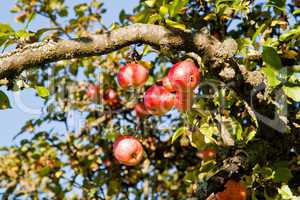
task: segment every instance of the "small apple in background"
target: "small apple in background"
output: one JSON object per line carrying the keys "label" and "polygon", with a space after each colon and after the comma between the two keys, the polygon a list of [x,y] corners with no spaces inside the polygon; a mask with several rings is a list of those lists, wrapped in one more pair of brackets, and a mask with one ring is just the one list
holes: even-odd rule
{"label": "small apple in background", "polygon": [[129,63],[124,66],[123,65],[117,75],[118,82],[121,87],[125,89],[131,86],[136,87],[140,87],[144,85],[147,80],[149,75],[149,71],[147,68],[140,64],[134,63]]}
{"label": "small apple in background", "polygon": [[225,190],[223,192],[219,192],[216,194],[217,200],[246,200],[247,198],[247,191],[245,186],[241,183],[237,181],[231,179],[227,181],[224,187],[225,187]]}
{"label": "small apple in background", "polygon": [[179,91],[177,92],[176,93],[175,102],[175,106],[178,111],[182,112],[191,110],[193,103],[193,91]]}
{"label": "small apple in background", "polygon": [[170,81],[172,86],[176,91],[180,91],[183,92],[187,90],[191,90],[195,89],[198,84],[200,80],[200,72],[196,65],[192,61],[188,60],[187,60],[176,63],[172,66],[168,74],[168,77]]}
{"label": "small apple in background", "polygon": [[143,148],[139,140],[132,136],[118,136],[116,140],[113,145],[113,149],[114,157],[121,163],[128,166],[134,166],[138,164],[142,160],[143,156]]}
{"label": "small apple in background", "polygon": [[137,117],[142,118],[146,117],[148,114],[149,116],[149,114],[144,104],[145,103],[137,103],[134,108],[134,110],[136,114]]}
{"label": "small apple in background", "polygon": [[206,148],[206,149],[201,151],[197,153],[197,156],[204,160],[214,158],[216,155],[216,150],[214,148],[208,147],[210,148]]}
{"label": "small apple in background", "polygon": [[104,100],[108,105],[113,106],[117,105],[119,103],[119,99],[118,95],[116,91],[110,88],[111,89],[106,90],[106,92],[104,94]]}
{"label": "small apple in background", "polygon": [[92,100],[98,100],[96,99],[100,98],[100,86],[98,85],[93,84],[89,84],[86,94],[87,97]]}
{"label": "small apple in background", "polygon": [[162,84],[164,88],[168,90],[170,92],[175,92],[175,89],[173,88],[171,83],[168,77],[169,76],[165,76],[162,80]]}
{"label": "small apple in background", "polygon": [[111,167],[112,163],[109,158],[106,158],[103,162],[103,164],[106,165],[104,166],[108,168]]}
{"label": "small apple in background", "polygon": [[144,104],[147,110],[150,114],[158,115],[162,115],[169,111],[173,107],[174,103],[174,96],[167,90],[162,86],[156,85],[154,85],[147,89],[147,90],[144,96]]}

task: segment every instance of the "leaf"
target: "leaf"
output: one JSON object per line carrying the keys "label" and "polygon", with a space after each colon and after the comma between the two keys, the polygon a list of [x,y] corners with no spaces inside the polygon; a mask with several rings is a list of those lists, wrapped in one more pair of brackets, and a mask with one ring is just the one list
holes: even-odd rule
{"label": "leaf", "polygon": [[281,42],[290,40],[294,38],[299,38],[300,34],[300,27],[293,29],[281,35],[280,35],[279,39]]}
{"label": "leaf", "polygon": [[266,23],[262,24],[256,31],[253,35],[252,38],[252,43],[254,43],[258,35],[263,32],[266,28]]}
{"label": "leaf", "polygon": [[203,19],[207,21],[211,21],[217,19],[217,17],[215,13],[210,13],[206,15]]}
{"label": "leaf", "polygon": [[200,150],[202,150],[205,146],[205,140],[204,135],[199,131],[195,131],[197,132],[193,132],[191,136],[191,145],[196,148]]}
{"label": "leaf", "polygon": [[274,70],[272,67],[268,66],[261,68],[261,70],[265,75],[267,79],[268,83],[269,88],[270,87],[274,87],[280,84],[281,82],[277,79],[279,78],[277,78],[279,74],[278,71]]}
{"label": "leaf", "polygon": [[255,136],[257,131],[255,130],[250,130],[248,134],[247,133],[246,142],[247,143],[252,140]]}
{"label": "leaf", "polygon": [[282,187],[280,188],[278,188],[278,193],[281,195],[282,199],[286,200],[290,200],[293,199],[293,195],[291,190],[290,189],[288,185],[282,185]]}
{"label": "leaf", "polygon": [[173,143],[188,130],[187,129],[186,127],[181,127],[179,128],[178,128],[172,136],[172,138],[171,143]]}
{"label": "leaf", "polygon": [[169,7],[169,13],[170,17],[174,17],[185,7],[188,2],[188,0],[174,0]]}
{"label": "leaf", "polygon": [[156,13],[152,15],[149,17],[148,23],[153,24],[158,21],[162,19],[161,15],[160,15]]}
{"label": "leaf", "polygon": [[11,108],[10,101],[9,103],[9,98],[7,96],[4,92],[0,90],[0,110]]}
{"label": "leaf", "polygon": [[7,40],[9,39],[10,34],[2,33],[0,33],[0,46],[2,46],[6,41]]}
{"label": "leaf", "polygon": [[10,25],[8,24],[0,23],[0,33],[13,33],[14,31]]}
{"label": "leaf", "polygon": [[274,181],[278,183],[284,182],[286,183],[293,177],[291,172],[288,168],[280,167],[279,169],[278,167],[275,171],[274,177]]}
{"label": "leaf", "polygon": [[284,182],[287,183],[293,176],[289,168],[288,167],[288,162],[284,161],[280,161],[274,164],[275,169],[274,180],[274,181],[278,183]]}
{"label": "leaf", "polygon": [[173,21],[169,19],[166,19],[166,23],[171,27],[183,30],[187,29],[185,28],[187,27],[183,24],[181,24],[177,22]]}
{"label": "leaf", "polygon": [[44,98],[45,97],[49,96],[50,94],[49,90],[43,86],[35,86],[35,89],[36,91],[39,96]]}
{"label": "leaf", "polygon": [[152,8],[152,6],[153,8],[156,2],[156,0],[148,0],[144,2],[146,3],[145,4],[150,7]]}
{"label": "leaf", "polygon": [[27,32],[26,30],[22,29],[20,30],[16,32],[15,31],[15,36],[20,39],[22,40],[26,40],[30,38],[32,36],[34,36],[34,33]]}
{"label": "leaf", "polygon": [[293,86],[291,87],[287,86],[283,86],[283,89],[284,91],[287,96],[295,101],[300,102],[300,86]]}
{"label": "leaf", "polygon": [[268,66],[272,67],[273,69],[277,69],[277,70],[282,68],[282,65],[281,60],[275,49],[271,47],[265,46],[263,48],[263,52],[262,57],[263,55],[263,60],[266,64]]}
{"label": "leaf", "polygon": [[293,15],[299,15],[300,13],[300,8],[296,9],[293,13]]}

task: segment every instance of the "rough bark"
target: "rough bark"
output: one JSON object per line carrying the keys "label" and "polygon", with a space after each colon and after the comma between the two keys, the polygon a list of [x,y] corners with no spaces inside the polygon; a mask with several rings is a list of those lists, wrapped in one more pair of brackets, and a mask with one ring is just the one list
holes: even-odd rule
{"label": "rough bark", "polygon": [[227,43],[222,43],[212,37],[203,33],[192,33],[179,30],[169,29],[163,26],[146,24],[134,24],[102,34],[95,34],[87,37],[70,40],[49,41],[31,44],[8,53],[0,54],[0,79],[3,78],[18,74],[28,68],[37,66],[65,59],[69,59],[106,54],[132,44],[139,43],[147,44],[153,46],[154,48],[172,51],[177,51],[196,52],[203,58],[205,63],[213,67],[226,63],[229,58],[233,56],[237,44],[233,41]]}

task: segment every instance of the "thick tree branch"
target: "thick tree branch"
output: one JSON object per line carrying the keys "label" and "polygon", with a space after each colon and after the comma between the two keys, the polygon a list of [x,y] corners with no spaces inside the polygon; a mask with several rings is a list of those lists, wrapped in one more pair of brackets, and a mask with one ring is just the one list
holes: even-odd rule
{"label": "thick tree branch", "polygon": [[[28,68],[60,60],[107,54],[108,53],[132,44],[137,43],[149,44],[155,48],[173,51],[194,51],[204,58],[204,62],[212,66],[220,65],[225,62],[228,58],[232,56],[232,46],[226,50],[228,44],[224,45],[217,40],[205,34],[199,33],[194,34],[190,32],[185,32],[180,30],[168,29],[162,26],[146,24],[135,24],[121,28],[102,34],[96,35],[92,35],[88,37],[71,40],[48,41],[39,43],[35,43],[5,54],[0,54],[0,78],[3,78],[18,74]],[[236,46],[233,42],[232,44]]]}

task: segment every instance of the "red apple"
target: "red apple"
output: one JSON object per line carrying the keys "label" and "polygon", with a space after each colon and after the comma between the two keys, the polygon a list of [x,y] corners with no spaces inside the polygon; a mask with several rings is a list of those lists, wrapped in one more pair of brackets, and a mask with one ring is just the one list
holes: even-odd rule
{"label": "red apple", "polygon": [[223,192],[219,192],[216,194],[217,200],[246,200],[247,198],[247,191],[245,186],[241,183],[234,180],[228,180],[225,185],[225,189]]}
{"label": "red apple", "polygon": [[134,166],[138,164],[142,160],[143,156],[143,148],[139,140],[132,136],[118,136],[116,140],[113,145],[113,150],[114,156],[119,162],[128,166]]}
{"label": "red apple", "polygon": [[111,167],[112,164],[109,158],[106,158],[103,162],[103,164],[106,165],[104,166],[108,168]]}
{"label": "red apple", "polygon": [[131,86],[138,87],[143,86],[147,80],[149,75],[149,70],[145,67],[143,65],[134,63],[129,63],[131,64],[126,64],[126,65],[121,67],[120,71],[118,72],[117,77],[119,84],[122,88],[127,88]]}
{"label": "red apple", "polygon": [[144,96],[144,104],[146,108],[150,114],[159,115],[165,114],[167,112],[173,107],[174,103],[174,99],[173,95],[162,86],[157,85],[153,85],[147,90]]}
{"label": "red apple", "polygon": [[118,104],[119,103],[119,99],[118,95],[116,91],[110,88],[111,89],[109,89],[105,92],[104,97],[105,102],[111,106],[114,106]]}
{"label": "red apple", "polygon": [[134,108],[136,115],[140,118],[146,117],[149,113],[148,112],[144,104],[142,103],[137,103]]}
{"label": "red apple", "polygon": [[94,100],[98,99],[100,96],[100,86],[98,85],[93,84],[89,84],[86,95],[89,99]]}
{"label": "red apple", "polygon": [[215,157],[216,155],[216,150],[213,148],[206,148],[205,150],[201,151],[198,153],[197,152],[197,156],[201,157],[200,158],[205,160],[206,159],[210,159]]}
{"label": "red apple", "polygon": [[162,84],[164,87],[166,89],[170,92],[174,92],[175,90],[172,86],[172,85],[168,77],[169,76],[165,76],[162,80]]}
{"label": "red apple", "polygon": [[187,60],[176,63],[172,66],[168,74],[168,77],[171,83],[173,88],[177,91],[181,91],[192,90],[197,86],[200,80],[200,72],[196,65],[192,61],[188,60]]}
{"label": "red apple", "polygon": [[189,90],[185,91],[177,91],[176,94],[175,102],[175,106],[177,110],[182,112],[191,110],[193,103],[193,92]]}

